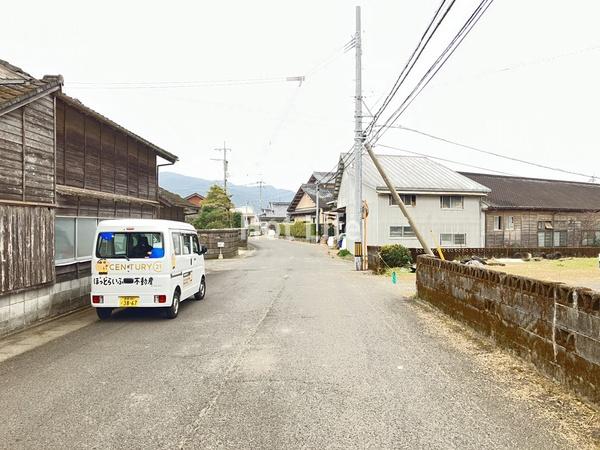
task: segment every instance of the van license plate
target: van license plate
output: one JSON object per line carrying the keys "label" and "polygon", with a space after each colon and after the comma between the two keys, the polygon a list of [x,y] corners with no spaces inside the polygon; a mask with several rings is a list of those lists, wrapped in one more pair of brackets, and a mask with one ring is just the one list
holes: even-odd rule
{"label": "van license plate", "polygon": [[120,296],[119,299],[119,306],[122,307],[134,307],[139,306],[139,297],[137,296]]}

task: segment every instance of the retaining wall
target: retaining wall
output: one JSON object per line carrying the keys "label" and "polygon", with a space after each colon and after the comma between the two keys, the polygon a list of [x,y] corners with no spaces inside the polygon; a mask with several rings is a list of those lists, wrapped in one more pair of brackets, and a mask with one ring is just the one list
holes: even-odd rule
{"label": "retaining wall", "polygon": [[595,402],[600,404],[600,292],[553,282],[546,282],[419,255],[417,270],[417,295],[452,316],[465,322],[481,332],[491,336],[498,344],[510,348],[531,361],[542,371]]}
{"label": "retaining wall", "polygon": [[[221,252],[224,258],[231,258],[238,255],[238,250],[241,245],[241,230],[237,228],[235,229],[222,229],[198,230],[198,234],[200,243],[208,248],[208,252],[204,255],[206,259],[215,259],[219,257],[219,253]],[[218,242],[223,242],[225,247],[221,248],[218,247]]]}
{"label": "retaining wall", "polygon": [[[530,253],[534,256],[547,254],[560,253],[562,257],[597,257],[600,252],[600,247],[538,247],[532,248],[525,247],[521,248],[513,247],[481,248],[459,247],[461,248],[445,248],[442,250],[447,260],[462,259],[473,255],[486,258],[511,258],[518,254]],[[382,262],[378,255],[381,246],[368,246],[368,253],[369,269],[375,272],[381,272],[384,268]],[[424,254],[423,248],[409,248],[414,262],[418,256]],[[437,251],[432,249],[436,255]]]}

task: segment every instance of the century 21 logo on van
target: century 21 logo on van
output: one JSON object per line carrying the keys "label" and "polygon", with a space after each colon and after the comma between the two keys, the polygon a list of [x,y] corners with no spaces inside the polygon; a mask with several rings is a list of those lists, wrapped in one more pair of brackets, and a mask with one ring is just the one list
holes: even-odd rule
{"label": "century 21 logo on van", "polygon": [[111,271],[123,271],[128,272],[132,271],[139,272],[162,272],[162,262],[154,262],[148,263],[144,262],[124,263],[110,263],[104,259],[99,259],[96,264],[96,271],[100,274],[106,274]]}

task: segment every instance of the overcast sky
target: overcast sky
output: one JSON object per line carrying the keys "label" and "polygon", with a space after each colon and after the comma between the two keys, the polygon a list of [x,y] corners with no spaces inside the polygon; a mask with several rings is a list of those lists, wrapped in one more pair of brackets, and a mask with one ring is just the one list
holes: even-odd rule
{"label": "overcast sky", "polygon": [[[374,110],[390,88],[438,5],[439,0],[304,1],[104,1],[99,3],[56,1],[10,2],[2,7],[3,16],[24,19],[4,20],[0,32],[0,57],[34,75],[61,74],[65,77],[65,92],[181,158],[171,171],[213,180],[222,177],[222,165],[210,159],[220,157],[213,149],[225,141],[233,150],[230,156],[230,180],[240,185],[262,179],[268,184],[294,190],[315,170],[330,170],[353,140],[354,53],[341,50],[354,32],[354,5],[363,7],[363,79],[365,102]],[[494,152],[600,177],[597,127],[600,71],[600,3],[596,0],[497,0],[434,80],[404,114],[399,124]],[[379,143],[518,175],[587,180],[484,155],[402,130],[390,129]],[[456,5],[399,97],[408,92],[470,14],[477,1],[457,0]],[[164,87],[165,82],[199,82],[191,87]],[[305,84],[282,81],[286,76],[307,76]],[[118,84],[147,82],[151,88]],[[453,168],[472,170],[468,167],[444,163]],[[403,154],[379,147],[379,152]],[[222,80],[260,80],[227,82]]]}

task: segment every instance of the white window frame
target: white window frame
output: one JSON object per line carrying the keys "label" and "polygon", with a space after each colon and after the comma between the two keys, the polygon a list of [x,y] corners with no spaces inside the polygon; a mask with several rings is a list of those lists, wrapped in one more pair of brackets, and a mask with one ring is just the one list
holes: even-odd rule
{"label": "white window frame", "polygon": [[507,216],[506,219],[506,229],[509,230],[513,230],[515,229],[514,220],[514,216]]}
{"label": "white window frame", "polygon": [[[460,195],[443,195],[441,196],[440,197],[440,208],[446,210],[464,210],[464,200],[465,200],[464,196]],[[453,206],[453,202],[452,200],[458,198],[460,198],[460,205],[459,207]],[[448,207],[444,207],[444,198],[449,198],[449,205]]]}
{"label": "white window frame", "polygon": [[[410,239],[415,238],[416,240],[416,235],[413,229],[410,234],[407,234],[406,231],[407,229],[411,229],[410,225],[391,225],[388,229],[388,234],[390,239]],[[396,235],[392,235],[392,231],[390,230],[393,228],[400,228],[401,234],[397,236]]]}
{"label": "white window frame", "polygon": [[499,215],[495,215],[497,216],[493,216],[493,231],[502,231],[503,227],[502,228],[503,222],[503,216]]}
{"label": "white window frame", "polygon": [[[91,261],[93,257],[93,253],[88,257],[77,257],[78,239],[78,219],[96,219],[96,225],[101,221],[107,219],[98,217],[88,216],[71,216],[62,215],[54,217],[57,219],[74,219],[75,224],[74,231],[74,258],[63,259],[59,260],[55,258],[55,267],[69,265],[74,264],[80,262],[86,262]],[[55,226],[55,233],[56,231],[56,224]],[[56,243],[53,244],[56,246]]]}
{"label": "white window frame", "polygon": [[[399,194],[406,207],[416,207],[417,198],[416,194]],[[394,203],[394,199],[390,193],[388,196],[388,204],[390,207],[397,206],[399,206],[398,205]],[[409,203],[405,202],[406,197],[411,197],[411,202]],[[413,196],[414,198],[414,204],[412,201]]]}
{"label": "white window frame", "polygon": [[[448,248],[463,247],[467,247],[467,233],[440,233],[439,238],[440,246]],[[456,243],[456,236],[464,236],[464,243],[460,244]],[[450,237],[446,240],[443,240],[443,236]]]}

